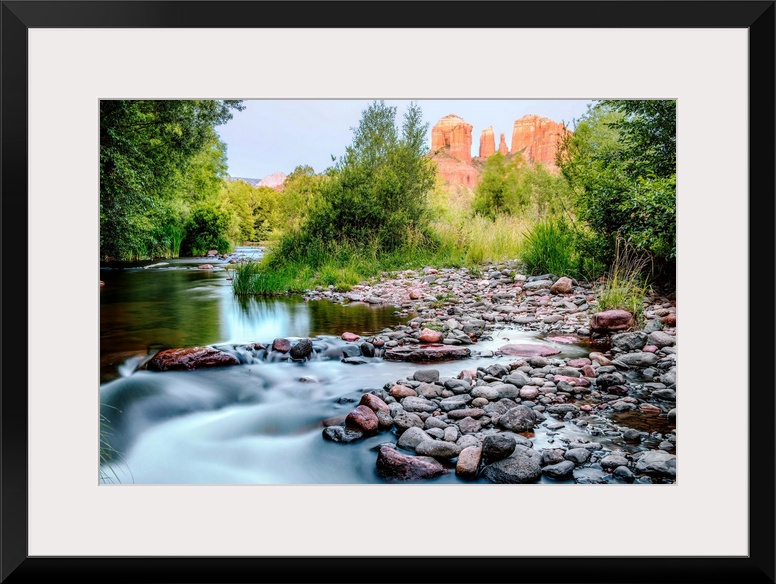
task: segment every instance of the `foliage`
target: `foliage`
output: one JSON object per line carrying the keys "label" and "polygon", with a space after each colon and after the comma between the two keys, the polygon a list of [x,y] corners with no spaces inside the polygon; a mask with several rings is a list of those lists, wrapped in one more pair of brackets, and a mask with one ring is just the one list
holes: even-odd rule
{"label": "foliage", "polygon": [[481,180],[475,189],[475,196],[472,206],[474,213],[493,219],[502,214],[521,215],[536,221],[548,216],[568,212],[573,194],[566,180],[550,172],[541,164],[527,165],[523,160],[521,155],[507,155],[497,152],[485,161]]}
{"label": "foliage", "polygon": [[182,245],[182,250],[186,255],[197,256],[205,255],[209,250],[216,249],[220,253],[227,253],[233,250],[229,235],[235,237],[239,227],[234,220],[232,213],[222,205],[209,202],[205,202],[200,204],[193,209],[186,225],[186,235]]}
{"label": "foliage", "polygon": [[293,231],[281,240],[281,251],[276,257],[284,260],[298,258],[304,250],[317,242],[337,242],[360,248],[373,244],[380,253],[392,252],[406,245],[407,240],[420,236],[428,246],[434,244],[427,231],[428,221],[427,193],[434,185],[435,166],[425,155],[425,136],[429,125],[422,123],[421,109],[413,102],[405,113],[401,133],[395,124],[396,108],[387,106],[383,101],[375,101],[364,111],[358,128],[353,129],[353,142],[321,183],[319,203],[310,209],[309,218],[298,231]]}
{"label": "foliage", "polygon": [[654,276],[670,281],[675,280],[676,236],[676,104],[674,100],[602,100],[590,107],[573,134],[563,138],[557,159],[563,175],[574,190],[576,198],[575,210],[577,215],[597,236],[596,250],[598,259],[611,266],[615,260],[616,243],[619,237],[639,252],[649,254],[655,265]]}
{"label": "foliage", "polygon": [[580,277],[582,270],[582,261],[576,250],[576,236],[568,222],[561,218],[548,218],[534,224],[525,237],[521,258],[529,275],[534,275],[550,273],[560,276]]}
{"label": "foliage", "polygon": [[522,156],[508,157],[497,151],[486,160],[480,181],[475,190],[475,198],[473,202],[473,208],[474,212],[492,219],[501,214],[508,213],[513,213],[527,204],[519,188],[519,177],[518,172],[523,163]]}
{"label": "foliage", "polygon": [[102,259],[133,259],[150,256],[159,245],[154,236],[161,231],[160,219],[169,215],[162,210],[173,207],[173,198],[179,194],[199,198],[201,188],[212,188],[211,176],[222,168],[217,151],[224,152],[216,137],[214,128],[232,118],[232,109],[241,110],[245,107],[238,100],[100,100],[100,255]]}
{"label": "foliage", "polygon": [[621,238],[618,238],[615,245],[615,259],[597,290],[597,310],[623,309],[633,314],[637,324],[640,328],[644,323],[644,300],[647,292],[651,266],[649,256],[645,255]]}
{"label": "foliage", "polygon": [[[282,197],[279,202],[278,214],[284,230],[299,230],[309,216],[312,210],[318,205],[321,194],[321,187],[326,175],[317,175],[312,167],[305,165],[298,166],[286,177],[283,188]],[[271,226],[275,228],[280,227],[281,223]]]}
{"label": "foliage", "polygon": [[[114,464],[124,463],[122,455],[111,445],[110,441],[112,434],[112,429],[109,419],[101,412],[100,417],[99,465],[99,479],[101,483],[120,483],[121,480]],[[131,478],[131,470],[129,474]]]}

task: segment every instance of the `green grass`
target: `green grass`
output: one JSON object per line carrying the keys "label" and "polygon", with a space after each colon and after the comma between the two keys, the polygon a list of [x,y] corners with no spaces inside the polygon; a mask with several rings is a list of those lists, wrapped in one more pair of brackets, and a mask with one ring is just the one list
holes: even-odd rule
{"label": "green grass", "polygon": [[550,273],[560,276],[579,277],[580,263],[575,248],[575,239],[573,231],[566,221],[559,219],[549,218],[538,222],[531,227],[526,235],[521,256],[529,275],[534,275]]}
{"label": "green grass", "polygon": [[634,315],[637,327],[642,327],[644,323],[644,302],[648,289],[649,273],[648,275],[649,260],[646,256],[638,254],[635,249],[618,239],[615,248],[615,260],[599,286],[597,292],[598,301],[596,309],[601,311],[615,309],[626,310]]}
{"label": "green grass", "polygon": [[100,442],[99,447],[100,467],[99,474],[101,483],[120,483],[121,480],[114,468],[106,469],[111,464],[117,462],[123,463],[122,455],[110,445],[110,438],[112,434],[112,429],[108,419],[102,414],[100,414]]}

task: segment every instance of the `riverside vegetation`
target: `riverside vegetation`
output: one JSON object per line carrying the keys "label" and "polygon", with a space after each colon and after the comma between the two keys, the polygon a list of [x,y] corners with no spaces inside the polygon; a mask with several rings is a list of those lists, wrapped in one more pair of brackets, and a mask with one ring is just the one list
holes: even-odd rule
{"label": "riverside vegetation", "polygon": [[[388,285],[403,274],[463,270],[474,279],[527,278],[520,289],[536,288],[524,285],[543,281],[548,289],[559,281],[573,283],[567,292],[592,300],[596,311],[626,310],[633,318],[626,329],[639,336],[621,337],[615,343],[615,354],[640,355],[643,348],[653,357],[630,357],[632,368],[654,368],[656,351],[674,345],[658,333],[676,281],[676,103],[671,100],[596,100],[573,130],[561,138],[556,159],[559,173],[528,163],[519,154],[496,153],[487,159],[477,188],[450,187],[437,177],[434,162],[427,156],[427,126],[419,106],[413,102],[397,125],[396,109],[375,100],[364,112],[343,157],[321,173],[300,165],[287,178],[281,191],[255,186],[226,177],[226,147],[220,142],[214,129],[242,108],[241,101],[101,101],[101,256],[104,261],[203,255],[211,249],[226,254],[242,241],[261,241],[268,251],[260,261],[239,261],[233,265],[233,293],[239,296],[274,296],[295,292],[347,301],[354,291]],[[479,379],[491,384],[512,384],[504,395],[477,388],[477,373],[462,375],[466,383],[419,377],[407,380],[408,398],[423,384],[480,407],[495,399],[522,399],[529,404],[538,395],[529,379],[542,378],[551,364],[539,356],[516,361],[513,369],[480,372]],[[363,405],[393,413],[393,385],[372,394],[379,398]],[[448,292],[425,298],[429,309],[449,310],[461,299]],[[574,377],[568,362],[557,363],[564,389],[580,386],[566,377]],[[607,356],[593,364],[605,376],[621,376]],[[603,387],[623,389],[626,380],[613,377]],[[399,463],[393,453],[380,451],[387,467]],[[675,351],[660,352],[661,361],[675,363]],[[490,458],[502,445],[488,443]],[[582,320],[572,328],[576,332],[586,329]],[[535,312],[534,299],[523,298]],[[435,327],[451,332],[440,320]],[[648,372],[657,383],[660,373]]]}

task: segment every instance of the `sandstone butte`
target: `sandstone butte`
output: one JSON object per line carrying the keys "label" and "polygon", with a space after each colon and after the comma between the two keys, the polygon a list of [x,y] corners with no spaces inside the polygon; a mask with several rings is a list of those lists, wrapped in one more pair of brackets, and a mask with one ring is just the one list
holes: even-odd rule
{"label": "sandstone butte", "polygon": [[[478,184],[484,161],[496,152],[494,132],[492,126],[484,129],[480,134],[479,157],[472,159],[471,154],[473,126],[454,114],[449,114],[441,119],[432,129],[432,142],[430,156],[437,164],[439,173],[448,184],[466,186],[472,188]],[[550,171],[557,172],[555,158],[559,139],[567,131],[564,125],[547,118],[531,114],[515,120],[513,127],[511,149],[507,147],[505,135],[500,133],[498,152],[505,155],[521,152],[527,162],[534,164],[541,163]]]}

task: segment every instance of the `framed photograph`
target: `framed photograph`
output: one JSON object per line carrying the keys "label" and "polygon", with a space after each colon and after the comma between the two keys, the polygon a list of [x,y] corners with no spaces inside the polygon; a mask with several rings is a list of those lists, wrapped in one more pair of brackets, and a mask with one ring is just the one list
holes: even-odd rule
{"label": "framed photograph", "polygon": [[[265,2],[264,1],[2,1],[2,197],[5,258],[2,414],[2,582],[43,582],[71,577],[80,582],[408,582],[548,581],[553,582],[774,582],[774,391],[766,366],[772,362],[774,234],[774,1]],[[254,287],[276,285],[253,277],[250,259],[292,224],[318,220],[318,233],[365,253],[367,239],[386,250],[397,235],[424,237],[411,189],[402,177],[425,181],[425,143],[414,139],[413,110],[418,107],[446,186],[437,186],[438,197],[459,193],[504,238],[521,229],[501,215],[503,205],[544,205],[517,169],[547,190],[561,174],[584,194],[587,182],[625,180],[639,166],[628,223],[632,239],[673,260],[674,293],[646,309],[655,329],[616,341],[614,359],[576,359],[575,345],[598,337],[571,316],[598,300],[573,278],[565,293],[549,267],[542,279],[496,263],[491,271],[445,276],[445,285],[489,306],[504,289],[531,307],[557,306],[530,330],[529,349],[553,349],[544,359],[496,331],[503,316],[528,325],[519,308],[479,321],[449,302],[433,266],[400,285],[428,311],[411,323],[413,306],[387,300],[393,292],[360,282],[364,263],[330,264],[301,309],[292,303],[256,301]],[[591,105],[606,102],[615,120],[623,103],[672,104],[650,127],[619,126],[645,149],[616,150],[617,165],[543,169],[561,161],[541,137],[582,117],[597,141]],[[563,433],[586,426],[575,403],[626,415],[640,403],[620,369],[638,371],[640,387],[674,406],[652,405],[664,426],[632,429],[624,440],[648,441],[661,456],[648,463],[638,447],[622,467],[594,453],[582,479],[571,475],[574,448],[590,457],[595,445]],[[374,204],[343,196],[339,176],[357,184],[362,162],[374,153],[359,139],[381,124],[397,134],[384,148],[402,163],[382,176],[385,197]],[[564,444],[557,461],[543,460],[532,480],[518,480],[531,461],[495,467],[508,434],[513,460],[527,432],[549,457],[557,440]],[[168,152],[153,159],[137,154],[128,131],[164,117]],[[300,237],[282,248],[287,257],[302,257],[284,277],[301,287],[317,240]],[[219,192],[229,210],[201,196],[209,169],[230,161]],[[412,430],[398,446],[374,432],[374,425],[398,424],[399,403]],[[324,157],[292,166],[275,155],[321,142]],[[468,362],[431,364],[434,351],[472,351],[482,358],[467,372]],[[597,196],[589,200],[603,230],[620,211]],[[673,173],[643,168],[645,150],[671,159]],[[482,440],[465,440],[487,426],[489,473],[481,473]],[[593,399],[577,380],[601,375],[608,379]],[[510,347],[522,347],[508,369],[487,366]],[[652,148],[671,117],[673,152]],[[309,395],[308,408],[289,408],[282,392]],[[133,441],[128,465],[111,453],[120,440]],[[546,421],[539,431],[519,426],[518,413]],[[429,481],[382,480],[409,472],[432,473]],[[504,122],[501,104],[533,103]],[[162,272],[176,280],[171,288],[145,286]],[[181,122],[180,108],[207,121],[195,128]],[[208,364],[232,364],[235,374],[211,376]],[[193,359],[205,364],[195,377],[178,371]],[[105,421],[117,425],[114,444],[105,443]],[[336,356],[337,375],[326,361],[313,363],[312,355]],[[224,291],[248,298],[234,305],[221,302]],[[141,203],[155,209],[153,220],[134,212]],[[459,236],[476,221],[469,215],[456,224]],[[309,202],[320,190],[338,205]],[[107,166],[119,187],[104,192]],[[671,210],[660,207],[667,190],[673,195]],[[504,412],[487,406],[514,399]],[[475,188],[485,177],[499,188]],[[347,239],[360,228],[365,240]]]}

